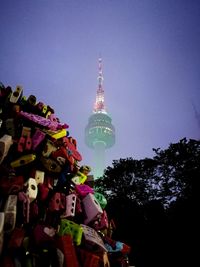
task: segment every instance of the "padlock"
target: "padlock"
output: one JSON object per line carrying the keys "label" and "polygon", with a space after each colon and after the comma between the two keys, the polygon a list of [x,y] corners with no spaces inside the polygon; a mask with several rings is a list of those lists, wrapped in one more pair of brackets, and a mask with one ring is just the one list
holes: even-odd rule
{"label": "padlock", "polygon": [[20,110],[21,110],[20,105],[16,104],[15,105],[14,104],[12,108],[13,114],[14,118],[15,117],[19,114]]}
{"label": "padlock", "polygon": [[104,208],[105,210],[106,204],[107,206],[107,201],[103,194],[99,193],[100,192],[95,192],[94,195],[97,200],[101,206],[103,210]]}
{"label": "padlock", "polygon": [[32,146],[32,140],[30,136],[28,136],[26,137],[25,150],[27,151],[31,150]]}
{"label": "padlock", "polygon": [[15,90],[16,91],[13,91],[10,97],[10,102],[13,103],[17,103],[20,99],[22,96],[23,90],[21,86],[17,86]]}
{"label": "padlock", "polygon": [[54,110],[48,105],[47,106],[47,112],[45,114],[45,118],[49,119],[52,114],[53,112],[54,114]]}
{"label": "padlock", "polygon": [[21,191],[18,194],[18,200],[23,203],[22,208],[23,219],[23,223],[29,223],[30,217],[30,199],[29,197],[25,192]]}
{"label": "padlock", "polygon": [[35,132],[32,137],[32,149],[35,151],[37,148],[45,138],[46,134],[41,130],[37,128],[36,128]]}
{"label": "padlock", "polygon": [[29,95],[28,99],[27,97],[27,104],[31,106],[35,106],[36,104],[36,100],[37,102],[36,96],[32,95]]}
{"label": "padlock", "polygon": [[82,184],[87,180],[87,176],[79,171],[78,171],[76,175],[71,179],[74,184],[77,185]]}
{"label": "padlock", "polygon": [[39,101],[36,105],[37,114],[40,115],[42,114],[42,110],[44,105],[45,104]]}
{"label": "padlock", "polygon": [[15,227],[11,234],[11,235],[8,242],[8,248],[11,249],[17,249],[21,247],[23,240],[25,236],[25,229],[22,227],[18,228],[20,227]]}
{"label": "padlock", "polygon": [[113,246],[113,242],[110,242],[113,240],[109,241],[107,240],[109,239],[105,239],[104,242],[105,242],[105,246],[108,252],[112,252],[110,253],[117,252],[121,252],[121,253],[126,255],[126,254],[130,253],[131,248],[129,248],[131,247],[122,242],[118,241],[113,241],[115,242],[115,246]]}
{"label": "padlock", "polygon": [[75,187],[76,192],[82,197],[84,197],[89,193],[95,194],[94,193],[94,189],[89,186],[85,184],[76,184]]}
{"label": "padlock", "polygon": [[107,248],[106,248],[102,239],[98,233],[92,228],[84,224],[80,224],[80,226],[81,226],[83,230],[83,234],[85,242],[87,243],[87,242],[96,248],[97,247],[98,247],[100,251],[104,251],[107,252]]}
{"label": "padlock", "polygon": [[23,96],[20,101],[21,107],[23,108],[20,108],[24,111],[32,113],[36,113],[37,112],[36,109],[37,111],[36,106],[36,97],[33,95],[29,95],[29,97],[27,98]]}
{"label": "padlock", "polygon": [[38,186],[39,183],[41,183],[43,184],[44,183],[44,179],[45,173],[44,171],[36,170],[35,173],[35,177],[34,177]]}
{"label": "padlock", "polygon": [[65,198],[65,194],[64,196],[63,194],[59,192],[55,192],[51,199],[50,198],[49,205],[49,211],[53,212],[56,211],[60,211],[60,212],[64,210],[65,206],[65,201],[64,203]]}
{"label": "padlock", "polygon": [[72,156],[75,160],[80,161],[82,160],[82,156],[81,155],[78,151],[76,147],[76,140],[70,137],[63,137],[63,141],[64,145],[66,148],[68,152],[68,154]]}
{"label": "padlock", "polygon": [[81,248],[78,248],[77,251],[79,256],[80,262],[82,267],[100,267],[101,259],[100,257],[93,253]]}
{"label": "padlock", "polygon": [[50,190],[47,185],[43,184],[44,183],[39,183],[38,186],[38,197],[39,201],[45,201],[47,198]]}
{"label": "padlock", "polygon": [[110,245],[113,250],[116,249],[116,241],[114,240],[110,237],[106,235],[103,235],[103,237],[104,243],[109,245],[109,247]]}
{"label": "padlock", "polygon": [[9,177],[2,177],[1,180],[0,187],[2,191],[2,194],[6,194],[4,195],[11,194],[15,194],[20,191],[23,190],[24,182],[24,177],[22,176],[13,176],[15,177],[9,176],[11,177],[7,176]]}
{"label": "padlock", "polygon": [[0,254],[1,256],[3,246],[4,236],[4,224],[5,216],[4,212],[0,212]]}
{"label": "padlock", "polygon": [[9,233],[15,228],[16,221],[17,205],[17,195],[9,195],[4,208],[4,232]]}
{"label": "padlock", "polygon": [[41,155],[41,159],[40,157],[41,162],[47,171],[51,173],[60,173],[62,171],[62,167],[60,165],[57,161],[50,158],[42,157]]}
{"label": "padlock", "polygon": [[61,250],[64,255],[64,263],[63,267],[78,267],[80,266],[77,258],[76,252],[71,235],[67,234],[66,235],[60,236],[57,240],[57,247]]}
{"label": "padlock", "polygon": [[[51,106],[47,105],[47,112],[51,112],[51,114],[54,114],[55,113],[53,108]],[[59,121],[59,119],[56,120]]]}
{"label": "padlock", "polygon": [[22,137],[23,135],[26,139],[25,146],[25,150],[31,150],[32,145],[31,132],[31,128],[29,127],[23,127],[22,130]]}
{"label": "padlock", "polygon": [[19,106],[20,105],[22,110],[24,110],[27,102],[27,97],[23,95],[20,100],[19,102]]}
{"label": "padlock", "polygon": [[58,119],[54,113],[52,113],[46,117],[52,121],[58,121]]}
{"label": "padlock", "polygon": [[66,201],[65,210],[63,214],[62,213],[61,218],[73,217],[75,216],[76,206],[76,196],[75,194],[71,194],[66,196]]}
{"label": "padlock", "polygon": [[18,152],[23,152],[24,150],[26,139],[24,136],[21,136],[18,142],[17,148]]}
{"label": "padlock", "polygon": [[63,147],[61,147],[55,151],[52,151],[51,156],[51,157],[60,163],[60,165],[63,165],[61,166],[65,165],[66,162],[68,158],[67,152],[66,148],[62,146]]}
{"label": "padlock", "polygon": [[54,143],[50,140],[48,139],[42,152],[42,156],[43,156],[47,158],[51,155],[51,153],[57,150],[57,148]]}
{"label": "padlock", "polygon": [[13,118],[8,118],[7,120],[6,118],[5,125],[6,125],[6,129],[7,133],[13,137],[14,137],[16,133],[15,126],[15,122]]}
{"label": "padlock", "polygon": [[63,236],[67,234],[71,235],[73,238],[74,243],[78,246],[81,244],[83,231],[82,226],[70,220],[61,218],[60,226],[58,234],[59,236]]}
{"label": "padlock", "polygon": [[41,116],[46,117],[46,114],[48,110],[47,105],[43,105],[41,112]]}
{"label": "padlock", "polygon": [[108,219],[107,215],[106,210],[103,210],[103,214],[99,215],[99,219],[98,217],[97,219],[93,224],[93,228],[98,231],[99,230],[107,229],[109,225],[108,224]]}
{"label": "padlock", "polygon": [[5,134],[4,136],[0,138],[0,164],[2,163],[4,159],[7,155],[10,148],[13,143],[12,136],[10,135]]}
{"label": "padlock", "polygon": [[62,251],[58,248],[56,248],[56,252],[58,260],[58,266],[56,267],[63,267],[64,265],[64,255]]}
{"label": "padlock", "polygon": [[82,200],[83,205],[86,216],[86,219],[84,220],[84,224],[88,224],[92,221],[94,221],[97,217],[99,215],[103,213],[103,211],[99,203],[96,199],[94,195],[95,194],[90,193],[86,195]]}
{"label": "padlock", "polygon": [[86,165],[84,165],[80,167],[79,172],[80,172],[87,176],[90,172],[91,170],[90,166]]}
{"label": "padlock", "polygon": [[67,134],[67,130],[65,129],[60,129],[62,130],[53,131],[47,130],[46,132],[51,138],[55,139],[59,139],[65,137]]}
{"label": "padlock", "polygon": [[10,166],[13,168],[15,168],[23,166],[32,162],[36,159],[36,155],[34,154],[26,154],[28,155],[24,155],[15,160],[10,163]]}
{"label": "padlock", "polygon": [[22,133],[18,143],[18,152],[23,152],[25,150],[31,150],[32,145],[31,132],[31,128],[29,127],[23,127],[22,129]]}
{"label": "padlock", "polygon": [[45,118],[49,118],[50,114],[51,116],[51,111],[47,109],[47,111],[45,115]]}
{"label": "padlock", "polygon": [[26,181],[25,186],[27,186],[26,193],[27,196],[29,197],[30,201],[31,202],[37,198],[38,190],[37,183],[35,179],[33,178],[29,178],[27,182]]}
{"label": "padlock", "polygon": [[77,215],[81,215],[83,212],[82,206],[82,202],[80,198],[77,196],[76,199],[76,211],[75,211]]}
{"label": "padlock", "polygon": [[54,122],[48,119],[43,117],[36,114],[26,112],[22,111],[20,111],[19,116],[23,118],[31,121],[39,125],[51,130],[55,131],[61,129],[70,127],[66,124],[63,124],[58,122]]}
{"label": "padlock", "polygon": [[6,109],[6,111],[8,107],[10,102],[9,100],[12,93],[12,88],[9,86],[5,87],[7,88],[4,87],[4,89],[1,89],[0,100],[0,106]]}

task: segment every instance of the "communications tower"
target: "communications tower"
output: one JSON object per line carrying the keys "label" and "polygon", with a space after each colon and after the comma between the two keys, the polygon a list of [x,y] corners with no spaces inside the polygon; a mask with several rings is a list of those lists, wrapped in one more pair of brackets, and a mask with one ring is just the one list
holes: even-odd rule
{"label": "communications tower", "polygon": [[105,106],[104,97],[103,80],[104,80],[103,76],[102,67],[102,60],[100,57],[98,60],[98,86],[96,95],[96,99],[93,110],[93,114],[89,118],[88,124],[85,129],[85,139],[86,145],[94,150],[94,165],[95,165],[93,169],[94,179],[96,179],[102,176],[105,168],[105,150],[113,146],[115,142],[115,129],[112,123],[112,119],[107,113]]}

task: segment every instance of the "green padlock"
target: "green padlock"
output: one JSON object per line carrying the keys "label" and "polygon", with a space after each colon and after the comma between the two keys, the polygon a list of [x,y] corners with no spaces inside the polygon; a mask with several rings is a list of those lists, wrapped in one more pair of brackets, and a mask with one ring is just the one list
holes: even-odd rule
{"label": "green padlock", "polygon": [[103,194],[99,193],[100,192],[95,192],[94,195],[97,200],[99,203],[102,209],[104,209],[106,207],[107,203],[107,201]]}

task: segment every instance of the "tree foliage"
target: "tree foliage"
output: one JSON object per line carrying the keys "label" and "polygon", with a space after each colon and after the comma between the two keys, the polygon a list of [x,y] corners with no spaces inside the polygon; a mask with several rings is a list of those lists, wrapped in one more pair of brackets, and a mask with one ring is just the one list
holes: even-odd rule
{"label": "tree foliage", "polygon": [[139,204],[144,204],[149,201],[156,200],[161,201],[164,206],[168,206],[172,202],[180,198],[189,198],[194,196],[197,184],[199,184],[200,170],[200,141],[191,139],[188,140],[185,138],[176,143],[170,144],[168,148],[164,150],[159,149],[153,149],[156,155],[152,158],[148,158],[137,160],[130,158],[122,159],[113,161],[113,166],[106,169],[103,177],[97,180],[95,185],[98,191],[103,193],[107,198],[109,200],[118,198],[123,199],[135,200]]}
{"label": "tree foliage", "polygon": [[105,170],[104,176],[95,182],[96,189],[104,195],[108,201],[107,209],[108,217],[113,218],[117,226],[114,238],[118,238],[130,244],[133,249],[130,255],[131,263],[137,267],[156,266],[193,266],[191,262],[197,259],[198,254],[194,254],[195,248],[193,239],[197,241],[197,232],[199,228],[198,212],[199,208],[200,168],[200,140],[188,139],[184,138],[177,143],[171,143],[167,149],[153,149],[155,156],[152,158],[147,158],[139,160],[131,158],[122,159],[113,161],[113,165]]}

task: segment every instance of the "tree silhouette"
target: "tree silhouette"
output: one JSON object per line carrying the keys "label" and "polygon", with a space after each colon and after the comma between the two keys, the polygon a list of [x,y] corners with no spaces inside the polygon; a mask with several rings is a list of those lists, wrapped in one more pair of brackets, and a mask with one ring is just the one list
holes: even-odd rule
{"label": "tree silhouette", "polygon": [[200,165],[200,140],[188,139],[184,138],[177,143],[171,143],[167,149],[161,150],[160,148],[154,149],[155,155],[152,159],[148,158],[137,160],[130,158],[122,159],[113,161],[113,166],[106,169],[103,177],[95,182],[95,186],[99,192],[105,195],[108,201],[107,211],[109,216],[113,218],[116,222],[117,228],[114,237],[122,239],[130,244],[134,248],[130,256],[132,260],[137,267],[154,266],[186,266],[186,262],[191,266],[192,261],[196,255],[192,249],[193,239],[196,235],[198,227],[198,214]]}

